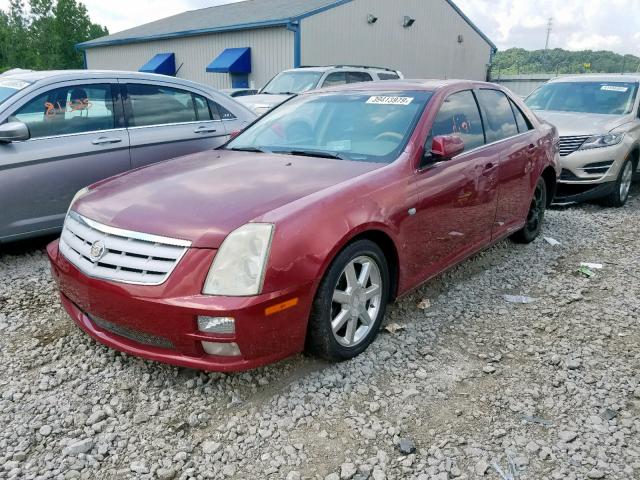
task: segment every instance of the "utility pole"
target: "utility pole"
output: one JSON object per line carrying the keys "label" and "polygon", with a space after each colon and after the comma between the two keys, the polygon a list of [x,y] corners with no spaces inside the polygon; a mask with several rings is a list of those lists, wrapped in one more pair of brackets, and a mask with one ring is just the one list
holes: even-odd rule
{"label": "utility pole", "polygon": [[549,47],[550,37],[553,27],[553,19],[551,16],[548,21],[547,28],[547,33],[545,47],[545,52],[547,51]]}

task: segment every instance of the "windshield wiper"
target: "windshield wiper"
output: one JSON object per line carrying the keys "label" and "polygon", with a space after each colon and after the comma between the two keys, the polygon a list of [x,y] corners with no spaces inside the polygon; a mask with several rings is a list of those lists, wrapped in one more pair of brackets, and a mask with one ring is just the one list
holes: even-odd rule
{"label": "windshield wiper", "polygon": [[286,154],[297,156],[302,156],[322,158],[326,158],[344,160],[344,158],[341,154],[333,152],[322,151],[306,150],[293,150],[289,151],[277,151],[273,153]]}
{"label": "windshield wiper", "polygon": [[242,152],[263,153],[271,153],[263,149],[256,147],[234,147],[234,148],[227,149],[229,150]]}

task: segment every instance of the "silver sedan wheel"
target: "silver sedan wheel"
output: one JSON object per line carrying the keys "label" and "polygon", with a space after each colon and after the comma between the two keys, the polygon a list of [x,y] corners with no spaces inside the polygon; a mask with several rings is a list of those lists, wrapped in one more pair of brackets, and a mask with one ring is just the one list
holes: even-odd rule
{"label": "silver sedan wheel", "polygon": [[621,178],[619,194],[620,198],[623,202],[627,199],[631,187],[633,175],[633,166],[632,162],[627,162],[624,167]]}
{"label": "silver sedan wheel", "polygon": [[348,263],[339,278],[333,293],[331,313],[331,326],[334,337],[340,345],[347,347],[353,347],[359,344],[367,337],[376,321],[380,312],[382,289],[382,277],[377,262],[368,256],[360,256]]}

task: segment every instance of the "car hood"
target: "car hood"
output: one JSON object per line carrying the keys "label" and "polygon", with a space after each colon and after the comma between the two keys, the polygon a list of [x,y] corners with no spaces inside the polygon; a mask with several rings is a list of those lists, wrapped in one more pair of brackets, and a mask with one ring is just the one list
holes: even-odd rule
{"label": "car hood", "polygon": [[73,209],[82,215],[103,224],[123,229],[191,241],[194,247],[217,248],[231,231],[273,210],[306,196],[381,167],[383,164],[284,155],[223,151],[209,151],[144,167],[99,183],[73,205]]}
{"label": "car hood", "polygon": [[610,115],[581,113],[550,111],[544,111],[536,110],[535,113],[539,118],[555,126],[558,130],[560,136],[579,136],[605,134],[629,121],[629,117],[625,115]]}
{"label": "car hood", "polygon": [[261,94],[239,97],[235,99],[249,108],[253,111],[259,114],[264,114],[269,110],[279,105],[291,97],[290,95],[281,95]]}

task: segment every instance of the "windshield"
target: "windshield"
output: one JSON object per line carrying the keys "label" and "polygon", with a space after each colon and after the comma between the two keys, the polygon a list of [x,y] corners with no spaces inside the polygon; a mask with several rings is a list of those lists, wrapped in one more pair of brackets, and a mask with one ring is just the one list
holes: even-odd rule
{"label": "windshield", "polygon": [[269,82],[264,88],[261,93],[266,94],[295,94],[307,91],[315,88],[322,76],[322,72],[306,71],[290,71],[280,73]]}
{"label": "windshield", "polygon": [[431,97],[431,92],[388,91],[384,92],[354,92],[301,96],[287,102],[263,117],[228,144],[225,148],[235,150],[279,153],[315,157],[325,157],[346,160],[389,163],[395,160],[408,141],[422,112]]}
{"label": "windshield", "polygon": [[0,104],[7,100],[11,96],[29,85],[29,83],[21,80],[0,79]]}
{"label": "windshield", "polygon": [[529,96],[525,102],[532,110],[544,110],[601,114],[621,115],[631,113],[634,104],[638,88],[638,83],[626,82],[552,82],[544,85]]}

